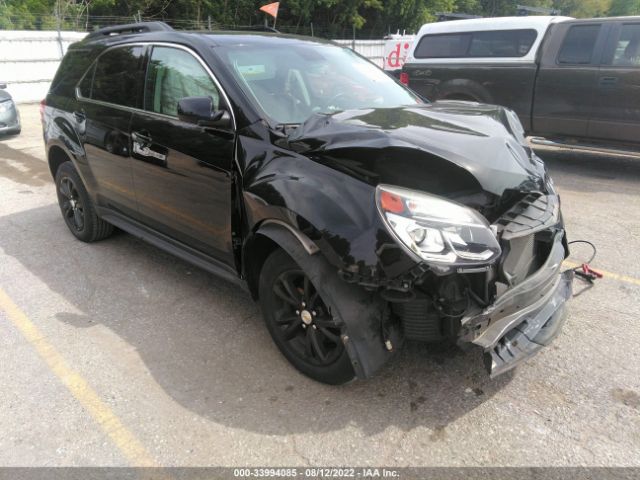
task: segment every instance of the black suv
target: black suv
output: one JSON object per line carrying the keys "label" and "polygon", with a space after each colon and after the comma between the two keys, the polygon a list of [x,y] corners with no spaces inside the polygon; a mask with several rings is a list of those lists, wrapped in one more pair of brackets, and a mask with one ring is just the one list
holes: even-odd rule
{"label": "black suv", "polygon": [[246,288],[261,305],[268,330],[280,350],[298,370],[319,381],[335,384],[372,376],[408,340],[479,345],[485,351],[490,375],[500,374],[536,352],[559,332],[571,292],[572,272],[561,273],[561,264],[568,252],[559,199],[542,161],[527,147],[517,116],[505,108],[455,101],[427,103],[351,50],[315,39],[264,33],[181,33],[162,23],[144,23],[98,30],[69,48],[44,102],[43,119],[47,155],[64,221],[79,240],[90,242],[106,238],[115,226]]}

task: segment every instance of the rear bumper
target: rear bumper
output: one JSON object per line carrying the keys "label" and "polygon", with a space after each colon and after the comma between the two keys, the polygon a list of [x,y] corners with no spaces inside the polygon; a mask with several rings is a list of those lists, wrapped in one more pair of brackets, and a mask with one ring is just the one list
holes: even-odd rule
{"label": "rear bumper", "polygon": [[557,232],[549,257],[543,266],[527,279],[503,293],[494,303],[478,314],[463,318],[462,323],[464,336],[459,339],[463,342],[471,342],[483,348],[485,352],[485,364],[492,378],[509,370],[529,358],[551,342],[559,333],[564,322],[566,311],[566,303],[572,295],[573,271],[560,272],[565,255],[563,240],[564,232]]}

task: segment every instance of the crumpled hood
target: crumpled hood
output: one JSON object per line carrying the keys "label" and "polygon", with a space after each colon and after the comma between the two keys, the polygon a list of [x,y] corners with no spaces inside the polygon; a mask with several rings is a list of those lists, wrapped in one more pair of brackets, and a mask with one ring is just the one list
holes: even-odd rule
{"label": "crumpled hood", "polygon": [[391,183],[430,191],[450,181],[455,172],[464,171],[462,176],[472,176],[485,191],[501,197],[506,189],[528,191],[544,189],[545,166],[533,154],[527,145],[515,116],[503,107],[455,101],[442,101],[431,104],[388,109],[351,110],[332,114],[316,114],[289,135],[288,141],[292,148],[310,157],[360,176],[371,183]]}

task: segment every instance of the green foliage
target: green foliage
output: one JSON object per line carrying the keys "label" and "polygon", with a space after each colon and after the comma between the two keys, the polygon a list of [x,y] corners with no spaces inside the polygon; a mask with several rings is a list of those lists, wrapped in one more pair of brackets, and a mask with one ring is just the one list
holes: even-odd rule
{"label": "green foliage", "polygon": [[[313,22],[315,35],[350,38],[354,30],[360,34],[379,38],[383,33],[399,31],[415,32],[422,24],[435,20],[437,13],[462,13],[486,16],[515,15],[517,5],[560,9],[562,14],[581,18],[611,15],[640,15],[640,0],[281,0],[278,28],[286,32],[309,34]],[[140,14],[144,20],[166,19],[179,28],[208,28],[210,21],[212,27],[261,24],[267,19],[271,24],[272,20],[257,9],[273,0],[0,0],[0,29],[54,29],[60,24],[61,28],[87,29],[132,20]]]}
{"label": "green foliage", "polygon": [[614,16],[621,16],[636,15],[640,15],[640,0],[613,0],[611,3],[611,7],[607,15]]}

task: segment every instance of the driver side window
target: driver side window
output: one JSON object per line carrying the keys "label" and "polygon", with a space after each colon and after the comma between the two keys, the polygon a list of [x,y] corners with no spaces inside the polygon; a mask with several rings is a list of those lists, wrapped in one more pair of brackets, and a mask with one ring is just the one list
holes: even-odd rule
{"label": "driver side window", "polygon": [[208,73],[196,58],[188,52],[177,48],[157,46],[153,48],[146,74],[145,83],[145,110],[177,117],[177,102],[184,97],[207,96],[213,98],[213,110],[219,110],[220,98],[218,89]]}

